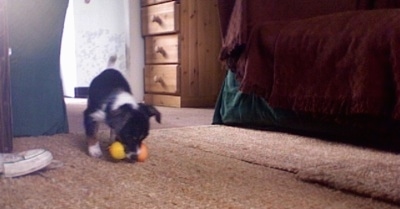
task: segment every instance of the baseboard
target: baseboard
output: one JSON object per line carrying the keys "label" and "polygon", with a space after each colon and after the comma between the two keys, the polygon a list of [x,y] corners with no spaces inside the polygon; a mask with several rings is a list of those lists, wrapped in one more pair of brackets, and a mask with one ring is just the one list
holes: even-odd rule
{"label": "baseboard", "polygon": [[75,98],[87,98],[88,96],[88,89],[90,88],[86,87],[75,87],[74,91],[75,95]]}

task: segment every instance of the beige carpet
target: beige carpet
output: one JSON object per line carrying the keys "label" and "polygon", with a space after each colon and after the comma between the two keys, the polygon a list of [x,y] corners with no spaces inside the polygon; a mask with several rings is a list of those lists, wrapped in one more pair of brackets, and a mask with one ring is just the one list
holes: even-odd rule
{"label": "beige carpet", "polygon": [[[83,134],[65,134],[53,136],[15,138],[15,151],[43,147],[49,149],[58,163],[54,167],[24,177],[11,179],[0,178],[0,208],[165,208],[400,208],[400,156],[392,154],[327,142],[310,138],[272,132],[251,130],[224,126],[194,126],[190,127],[152,130],[149,138],[144,142],[149,146],[150,158],[144,163],[113,162],[107,157],[100,159],[94,159],[87,156],[85,150],[85,140]],[[108,139],[108,132],[104,131],[100,137],[104,140]],[[103,148],[109,143],[104,141]]]}

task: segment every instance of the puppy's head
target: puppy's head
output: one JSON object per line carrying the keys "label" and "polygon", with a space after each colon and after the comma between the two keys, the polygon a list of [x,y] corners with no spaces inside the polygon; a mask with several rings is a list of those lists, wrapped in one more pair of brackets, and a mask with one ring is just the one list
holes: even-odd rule
{"label": "puppy's head", "polygon": [[150,119],[153,115],[158,123],[162,122],[161,121],[161,114],[157,109],[150,105],[139,103],[139,107],[135,109],[128,105],[123,105],[116,110],[113,111],[109,123],[110,121],[111,126],[115,131],[117,135],[117,139],[123,144],[124,144],[127,155],[128,158],[134,160],[139,153],[139,149],[143,140],[148,136],[150,127]]}

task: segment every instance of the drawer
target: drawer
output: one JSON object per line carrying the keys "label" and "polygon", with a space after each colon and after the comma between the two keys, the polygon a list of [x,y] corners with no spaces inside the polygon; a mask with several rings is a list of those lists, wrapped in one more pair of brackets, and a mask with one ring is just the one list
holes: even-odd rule
{"label": "drawer", "polygon": [[178,107],[182,107],[181,101],[181,97],[180,96],[170,95],[152,94],[146,94],[145,93],[144,98],[145,103],[154,105],[159,106]]}
{"label": "drawer", "polygon": [[144,75],[145,93],[162,93],[179,94],[179,65],[145,65]]}
{"label": "drawer", "polygon": [[145,37],[145,58],[146,64],[176,64],[180,62],[179,55],[179,50],[178,33],[173,35],[165,35]]}
{"label": "drawer", "polygon": [[141,12],[142,24],[142,35],[150,35],[177,32],[179,31],[179,5],[174,2],[167,2],[169,3],[160,4],[142,8]]}
{"label": "drawer", "polygon": [[157,4],[165,2],[174,1],[172,0],[141,0],[141,4],[142,6],[146,6],[150,5]]}

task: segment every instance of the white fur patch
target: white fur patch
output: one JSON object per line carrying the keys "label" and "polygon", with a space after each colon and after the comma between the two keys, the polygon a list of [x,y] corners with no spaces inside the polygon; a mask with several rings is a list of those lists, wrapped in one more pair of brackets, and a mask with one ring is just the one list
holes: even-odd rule
{"label": "white fur patch", "polygon": [[90,156],[94,157],[98,157],[97,158],[102,156],[102,153],[99,142],[95,142],[97,143],[88,147],[88,151],[90,155]]}
{"label": "white fur patch", "polygon": [[132,159],[133,155],[134,157],[136,153],[134,152],[130,152],[126,154],[126,155],[128,159]]}
{"label": "white fur patch", "polygon": [[131,94],[127,92],[121,92],[116,96],[116,100],[115,101],[112,105],[112,108],[110,109],[115,110],[119,108],[119,107],[125,104],[129,104],[132,105],[132,108],[137,109],[138,109],[139,106]]}
{"label": "white fur patch", "polygon": [[127,156],[127,158],[132,159],[132,156],[136,155],[136,156],[140,155],[141,151],[139,147],[137,147],[135,152],[132,151],[126,154]]}
{"label": "white fur patch", "polygon": [[95,121],[99,122],[103,122],[105,121],[106,115],[104,111],[102,110],[96,110],[98,111],[94,112],[91,114],[90,115]]}

